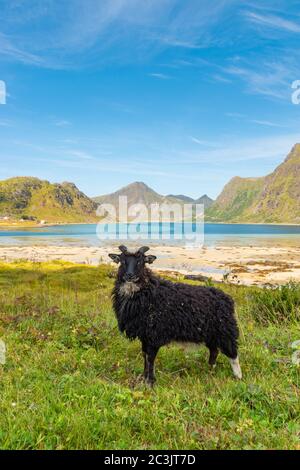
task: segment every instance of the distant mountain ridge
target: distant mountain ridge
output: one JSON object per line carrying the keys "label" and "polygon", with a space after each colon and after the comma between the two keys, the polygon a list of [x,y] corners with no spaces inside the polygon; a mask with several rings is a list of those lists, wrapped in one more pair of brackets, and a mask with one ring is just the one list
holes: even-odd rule
{"label": "distant mountain ridge", "polygon": [[0,213],[1,217],[35,220],[39,221],[44,220],[48,222],[93,222],[97,220],[96,214],[97,204],[78,189],[73,183],[65,182],[60,184],[56,183],[51,183],[47,181],[32,177],[16,177],[0,181]]}
{"label": "distant mountain ridge", "polygon": [[300,144],[296,144],[283,162],[270,174],[264,177],[256,178],[245,178],[235,177],[230,180],[216,200],[206,213],[206,220],[221,222],[267,223],[300,223]]}
{"label": "distant mountain ridge", "polygon": [[199,199],[194,199],[190,197],[183,195],[168,195],[167,198],[171,198],[177,201],[179,200],[183,202],[184,203],[203,204],[205,209],[209,208],[213,203],[215,201],[209,197],[205,194],[204,195],[198,198]]}
{"label": "distant mountain ridge", "polygon": [[142,182],[134,182],[112,193],[101,196],[95,197],[93,199],[97,204],[109,203],[114,205],[118,204],[120,196],[127,196],[128,205],[131,205],[139,203],[145,204],[147,206],[154,203],[158,203],[160,204],[167,203],[172,204],[177,203],[181,204],[186,203],[203,203],[207,208],[214,202],[206,194],[196,200],[184,195],[171,195],[164,196],[156,192],[144,183]]}
{"label": "distant mountain ridge", "polygon": [[142,182],[134,182],[112,193],[101,196],[95,197],[93,199],[97,204],[109,203],[114,205],[118,205],[120,196],[126,196],[127,200],[128,206],[139,203],[145,204],[147,206],[154,203],[159,203],[168,202],[168,199],[161,195],[156,192],[144,183]]}

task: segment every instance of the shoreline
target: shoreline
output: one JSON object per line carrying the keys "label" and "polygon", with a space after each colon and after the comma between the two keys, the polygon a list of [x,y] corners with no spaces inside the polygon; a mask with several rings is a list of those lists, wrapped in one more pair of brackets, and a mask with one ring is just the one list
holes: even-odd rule
{"label": "shoreline", "polygon": [[[205,246],[201,248],[189,248],[177,246],[157,245],[151,246],[151,252],[157,256],[156,263],[150,267],[155,270],[176,272],[185,275],[201,275],[219,282],[226,278],[229,283],[247,285],[278,285],[285,284],[290,281],[300,282],[300,242],[298,246],[213,246]],[[24,260],[34,262],[48,262],[57,260],[94,266],[104,263],[111,263],[108,253],[116,251],[116,244],[111,244],[104,246],[57,246],[53,245],[43,246],[34,244],[30,246],[0,246],[0,262],[4,263]]]}
{"label": "shoreline", "polygon": [[[73,226],[84,225],[93,225],[102,224],[101,220],[96,222],[57,222],[41,224],[20,223],[4,224],[0,222],[0,231],[2,228],[9,230],[9,229],[30,228],[39,228],[67,226],[75,225]],[[247,226],[251,225],[260,226],[283,226],[300,227],[300,224],[279,222],[274,223],[254,222],[221,222],[211,221],[207,220],[209,221],[204,221],[204,225],[212,224],[215,225],[243,225]],[[137,222],[143,224],[149,223],[147,220],[143,222]],[[176,221],[173,223],[181,223],[184,221]],[[161,221],[153,221],[151,223],[158,223]],[[162,221],[162,223],[169,223],[169,221]],[[124,223],[123,221],[119,223]],[[127,222],[130,224],[131,222]]]}

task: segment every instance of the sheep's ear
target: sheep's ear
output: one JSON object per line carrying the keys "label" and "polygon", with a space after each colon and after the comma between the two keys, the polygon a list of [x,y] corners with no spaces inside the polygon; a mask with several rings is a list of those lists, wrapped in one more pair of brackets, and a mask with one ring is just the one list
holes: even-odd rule
{"label": "sheep's ear", "polygon": [[147,255],[149,256],[145,256],[145,263],[151,264],[155,261],[157,257],[153,255]]}
{"label": "sheep's ear", "polygon": [[120,261],[120,255],[116,254],[108,254],[108,255],[114,262],[118,264]]}

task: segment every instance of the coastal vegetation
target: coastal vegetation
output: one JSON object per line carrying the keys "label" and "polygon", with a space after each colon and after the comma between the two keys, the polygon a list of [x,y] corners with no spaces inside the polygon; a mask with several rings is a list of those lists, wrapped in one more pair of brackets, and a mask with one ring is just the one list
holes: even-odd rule
{"label": "coastal vegetation", "polygon": [[143,362],[138,341],[129,342],[119,334],[110,299],[115,273],[110,265],[77,265],[61,261],[42,263],[21,261],[0,264],[0,338],[6,345],[6,363],[0,366],[0,449],[166,449],[300,449],[300,371],[294,356],[293,343],[299,339],[300,285],[294,284],[268,289],[231,285],[225,282],[217,286],[233,296],[236,302],[236,313],[241,333],[239,350],[244,376],[242,381],[233,380],[228,360],[221,355],[213,372],[209,369],[206,347],[187,349],[177,344],[162,348],[157,359],[157,384],[153,391],[147,389],[140,378],[143,368]]}

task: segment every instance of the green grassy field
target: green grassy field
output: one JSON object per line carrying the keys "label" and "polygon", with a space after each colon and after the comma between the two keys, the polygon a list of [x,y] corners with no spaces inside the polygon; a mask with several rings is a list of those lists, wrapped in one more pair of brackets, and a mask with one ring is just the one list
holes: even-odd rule
{"label": "green grassy field", "polygon": [[142,359],[139,342],[130,342],[119,334],[111,305],[110,294],[113,283],[113,274],[109,266],[91,267],[59,262],[46,264],[20,262],[12,264],[0,264],[0,339],[5,341],[7,349],[6,365],[0,365],[0,449],[268,449],[300,449],[300,386],[299,366],[293,364],[290,343],[300,338],[299,320],[300,314],[300,286],[293,285],[277,291],[262,291],[258,289],[225,285],[220,287],[235,297],[241,334],[240,343],[240,356],[244,377],[242,381],[235,380],[232,375],[229,362],[225,357],[219,356],[216,370],[211,371],[207,363],[208,351],[203,347],[188,350],[176,345],[161,348],[157,360],[157,384],[154,390],[147,389],[141,381]]}

